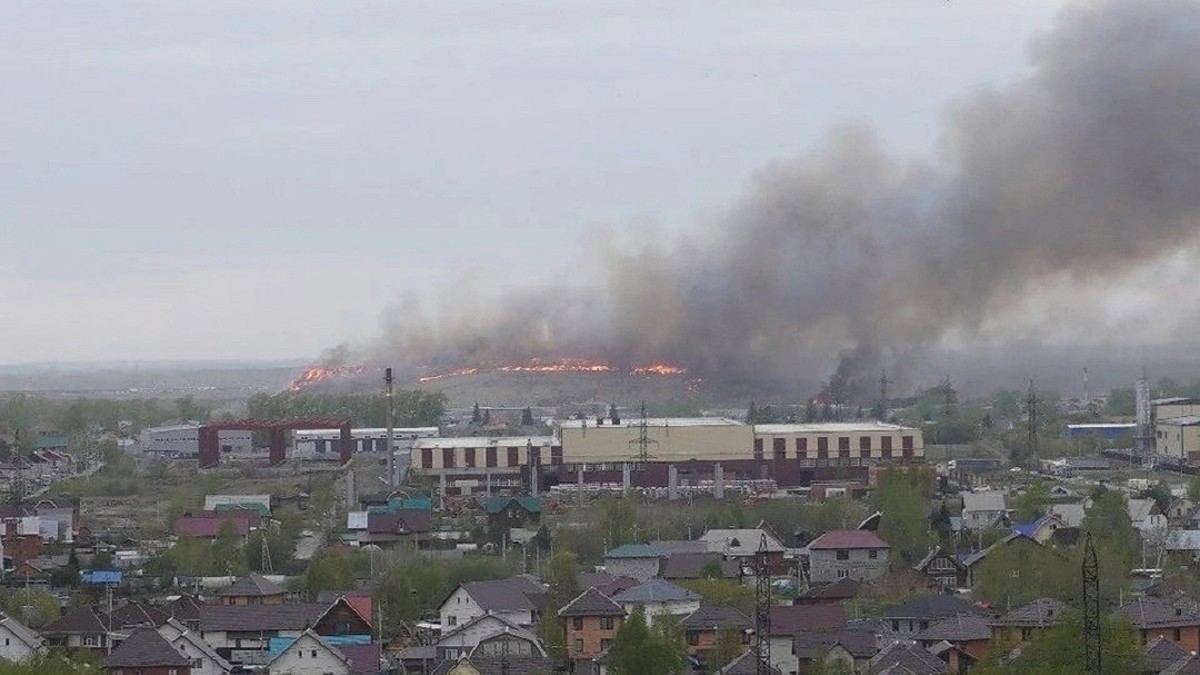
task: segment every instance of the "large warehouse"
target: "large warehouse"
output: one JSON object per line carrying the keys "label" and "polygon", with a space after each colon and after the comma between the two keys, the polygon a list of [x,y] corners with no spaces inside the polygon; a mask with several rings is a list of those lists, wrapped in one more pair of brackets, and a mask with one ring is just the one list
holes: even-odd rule
{"label": "large warehouse", "polygon": [[680,484],[696,484],[719,477],[725,481],[772,479],[780,486],[802,486],[823,478],[864,478],[872,465],[924,462],[924,442],[920,429],[869,421],[799,424],[749,425],[727,418],[667,418],[620,420],[601,418],[560,422],[554,436],[526,437],[475,437],[418,439],[413,444],[412,467],[414,473],[435,477],[450,491],[464,493],[513,486],[518,477],[526,489],[562,483],[621,484],[625,482],[638,487],[667,487],[673,473]]}
{"label": "large warehouse", "polygon": [[[198,454],[199,442],[199,425],[172,425],[144,429],[140,436],[140,444],[148,450],[162,455],[179,456],[190,456]],[[222,454],[243,454],[252,452],[252,431],[226,430],[219,432],[219,447]]]}
{"label": "large warehouse", "polygon": [[1178,397],[1153,400],[1151,404],[1155,454],[1191,464],[1200,464],[1200,399]]}

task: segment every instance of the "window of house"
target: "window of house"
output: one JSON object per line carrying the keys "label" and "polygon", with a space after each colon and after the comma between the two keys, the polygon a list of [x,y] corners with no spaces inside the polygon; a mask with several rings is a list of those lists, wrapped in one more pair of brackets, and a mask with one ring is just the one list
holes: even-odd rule
{"label": "window of house", "polygon": [[914,449],[914,436],[902,436],[902,449],[906,450],[910,450]]}
{"label": "window of house", "polygon": [[453,626],[457,625],[457,617],[453,615],[452,615],[448,617],[447,623],[449,626]]}
{"label": "window of house", "polygon": [[101,646],[100,637],[96,635],[85,635],[82,639],[82,645],[86,647],[97,647]]}
{"label": "window of house", "polygon": [[574,630],[583,630],[583,617],[574,617],[572,622]]}
{"label": "window of house", "polygon": [[839,451],[848,450],[850,449],[850,437],[838,437],[838,447]]}
{"label": "window of house", "polygon": [[893,446],[893,436],[883,436],[881,439],[881,449],[890,452]]}
{"label": "window of house", "polygon": [[869,558],[872,559],[877,559],[878,555],[878,550],[876,549],[870,549],[868,553]]}
{"label": "window of house", "polygon": [[859,450],[869,451],[871,448],[871,438],[868,436],[861,436],[859,439]]}
{"label": "window of house", "polygon": [[848,578],[849,574],[849,570],[841,569],[837,571],[837,578],[840,579]]}
{"label": "window of house", "polygon": [[497,455],[495,447],[488,447],[485,451],[485,463],[487,467],[492,468],[497,467]]}
{"label": "window of house", "polygon": [[1174,631],[1174,635],[1173,640],[1178,643],[1181,639],[1181,629],[1179,628],[1175,628]]}
{"label": "window of house", "polygon": [[612,639],[601,639],[600,644],[601,650],[607,650],[611,647]]}
{"label": "window of house", "polygon": [[311,658],[317,658],[317,650],[314,649],[309,651],[311,651]]}
{"label": "window of house", "polygon": [[923,620],[919,622],[919,628],[920,630],[924,630],[928,629],[929,625],[929,623],[927,620]]}
{"label": "window of house", "polygon": [[786,451],[786,438],[774,438],[773,441],[773,450],[777,453],[783,452],[784,454]]}
{"label": "window of house", "polygon": [[849,551],[844,549],[836,551],[836,559],[839,560],[844,561],[849,559]]}
{"label": "window of house", "polygon": [[697,646],[699,643],[700,634],[699,631],[688,631],[686,635],[687,644],[690,646]]}
{"label": "window of house", "polygon": [[573,642],[573,652],[579,653],[583,652],[583,639],[575,639]]}
{"label": "window of house", "polygon": [[899,626],[899,622],[898,620],[894,620],[890,623],[892,623],[892,628],[893,632],[897,632],[900,630]]}
{"label": "window of house", "polygon": [[614,617],[608,616],[601,618],[601,628],[605,630],[610,630],[614,629],[615,625],[615,621]]}
{"label": "window of house", "polygon": [[563,465],[563,450],[561,446],[553,446],[551,449],[551,463],[554,465]]}

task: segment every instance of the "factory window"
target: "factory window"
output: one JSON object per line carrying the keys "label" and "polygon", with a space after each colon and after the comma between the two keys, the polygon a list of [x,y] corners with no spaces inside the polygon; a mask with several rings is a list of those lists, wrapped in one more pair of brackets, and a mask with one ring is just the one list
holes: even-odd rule
{"label": "factory window", "polygon": [[421,452],[421,464],[423,468],[429,469],[433,467],[433,453],[432,448],[423,448]]}
{"label": "factory window", "polygon": [[838,447],[839,451],[848,451],[850,448],[850,437],[838,437]]}
{"label": "factory window", "polygon": [[861,436],[859,440],[859,450],[871,450],[871,438],[868,436]]}
{"label": "factory window", "polygon": [[443,448],[442,464],[443,468],[451,468],[455,467],[455,448]]}
{"label": "factory window", "polygon": [[773,457],[776,462],[782,462],[786,460],[786,449],[778,447],[774,450]]}
{"label": "factory window", "polygon": [[818,437],[817,442],[817,453],[819,459],[828,458],[828,437]]}
{"label": "factory window", "polygon": [[753,457],[757,460],[762,460],[764,451],[763,448],[763,439],[759,438],[754,439],[753,453]]}
{"label": "factory window", "polygon": [[507,466],[514,467],[519,465],[519,448],[515,447],[509,447],[507,450]]}
{"label": "factory window", "polygon": [[493,468],[497,466],[497,449],[494,447],[488,447],[486,450],[486,467]]}
{"label": "factory window", "polygon": [[776,454],[786,452],[786,438],[774,438],[773,441],[773,449]]}
{"label": "factory window", "polygon": [[883,436],[881,439],[881,446],[884,451],[890,452],[892,449],[893,437],[889,436]]}
{"label": "factory window", "polygon": [[561,446],[552,446],[551,451],[551,457],[553,465],[563,465],[563,450]]}
{"label": "factory window", "polygon": [[466,448],[464,454],[464,466],[472,468],[476,466],[476,448]]}
{"label": "factory window", "polygon": [[808,440],[806,437],[796,439],[797,458],[804,458],[807,456],[808,446]]}
{"label": "factory window", "polygon": [[540,465],[540,448],[534,447],[529,447],[528,452],[528,460],[531,465]]}
{"label": "factory window", "polygon": [[914,440],[913,436],[902,436],[902,448],[906,450],[912,450],[914,447]]}

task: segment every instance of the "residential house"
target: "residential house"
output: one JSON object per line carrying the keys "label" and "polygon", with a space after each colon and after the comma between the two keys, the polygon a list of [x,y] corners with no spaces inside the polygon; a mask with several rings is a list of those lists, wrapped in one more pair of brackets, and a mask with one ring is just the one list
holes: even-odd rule
{"label": "residential house", "polygon": [[607,650],[626,615],[625,609],[619,604],[593,587],[586,590],[557,612],[564,625],[564,633],[568,657],[573,661],[594,659]]}
{"label": "residential house", "polygon": [[655,577],[659,573],[661,553],[656,549],[647,544],[625,544],[606,552],[603,559],[605,571],[612,575],[629,577],[641,581],[645,581]]}
{"label": "residential house", "polygon": [[45,651],[43,638],[35,631],[5,613],[0,612],[0,659],[14,663],[21,663]]}
{"label": "residential house", "polygon": [[870,530],[833,530],[819,536],[807,545],[809,578],[812,583],[831,583],[847,577],[857,581],[869,581],[883,576],[888,568],[889,545]]}
{"label": "residential house", "polygon": [[486,657],[503,658],[504,656],[524,658],[544,658],[548,656],[539,639],[531,630],[520,628],[516,630],[505,631],[482,637],[469,655],[473,657]]}
{"label": "residential house", "polygon": [[382,511],[368,510],[366,534],[359,535],[359,544],[373,544],[387,548],[402,546],[421,548],[427,547],[431,537],[432,510],[424,508],[400,508]]}
{"label": "residential house", "polygon": [[1164,546],[1167,552],[1181,557],[1185,563],[1189,563],[1200,560],[1200,530],[1169,530]]}
{"label": "residential house", "polygon": [[1019,644],[1030,639],[1048,628],[1057,624],[1061,619],[1066,606],[1064,602],[1051,598],[1040,598],[1024,605],[1014,608],[991,622],[993,634],[1014,645]]}
{"label": "residential house", "polygon": [[219,655],[215,649],[201,638],[198,632],[191,630],[180,621],[174,618],[169,618],[166,623],[158,627],[159,634],[190,663],[191,675],[229,675],[232,669],[231,664]]}
{"label": "residential house", "polygon": [[109,675],[191,675],[191,661],[182,655],[153,628],[140,628],[135,630],[109,653],[106,659]]}
{"label": "residential house", "polygon": [[500,636],[504,638],[503,644],[497,646],[509,648],[512,655],[545,655],[545,651],[536,636],[526,627],[519,626],[499,616],[493,615],[481,615],[443,634],[436,644],[436,657],[439,661],[446,660],[454,660],[472,654],[480,644],[486,640]]}
{"label": "residential house", "polygon": [[697,579],[709,577],[713,578],[736,579],[741,576],[741,569],[737,562],[726,558],[718,553],[705,552],[703,553],[672,553],[661,558],[657,577],[668,580],[684,580]]}
{"label": "residential house", "polygon": [[483,655],[462,656],[458,661],[446,661],[441,663],[431,671],[431,675],[532,675],[552,672],[553,665],[548,657],[510,657],[506,658]]}
{"label": "residential house", "polygon": [[801,630],[794,635],[792,650],[796,663],[796,675],[805,675],[818,663],[829,665],[838,662],[845,664],[854,672],[860,672],[879,651],[877,637],[875,631],[868,627],[854,627],[846,626],[836,630]]}
{"label": "residential house", "polygon": [[944,549],[940,546],[936,546],[921,560],[913,568],[927,577],[939,588],[948,589],[966,586],[966,571],[953,551]]}
{"label": "residential house", "polygon": [[778,537],[767,528],[761,525],[757,528],[723,529],[710,529],[701,536],[700,540],[706,542],[709,551],[719,553],[728,558],[736,560],[742,568],[751,570],[755,569],[757,558],[765,542],[768,567],[771,575],[786,575],[790,566],[785,558],[786,548]]}
{"label": "residential house", "polygon": [[869,660],[869,672],[875,675],[941,675],[951,672],[949,664],[922,646],[907,642],[897,642],[891,644]]}
{"label": "residential house", "polygon": [[957,647],[972,659],[980,660],[986,655],[992,635],[991,621],[993,617],[974,614],[961,614],[936,621],[927,628],[917,633],[914,639],[924,647],[928,649],[941,642],[947,642]]}
{"label": "residential house", "polygon": [[[1174,665],[1193,655],[1181,648],[1173,642],[1161,636],[1157,636],[1150,640],[1144,647],[1140,663],[1142,672],[1156,674],[1170,671]],[[1175,670],[1175,672],[1190,672],[1183,670]]]}
{"label": "residential house", "polygon": [[489,581],[461,583],[442,604],[439,611],[443,631],[447,631],[485,614],[495,614],[518,626],[530,626],[534,624],[537,607],[531,597],[533,590],[527,583],[516,578]]}
{"label": "residential house", "polygon": [[1156,530],[1166,529],[1168,525],[1167,518],[1160,510],[1155,500],[1147,498],[1127,498],[1127,508],[1133,527],[1144,535]]}
{"label": "residential house", "polygon": [[340,651],[329,644],[311,629],[306,629],[299,635],[268,663],[267,670],[272,675],[349,675],[353,672],[350,660]]}
{"label": "residential house", "polygon": [[955,595],[937,594],[920,597],[885,611],[882,616],[885,625],[894,633],[904,636],[915,635],[926,630],[940,620],[961,615],[972,615],[990,619],[993,613],[988,609],[974,604]]}
{"label": "residential house", "polygon": [[102,616],[110,630],[123,631],[133,628],[140,627],[156,628],[166,623],[169,617],[158,608],[136,600],[132,600],[115,607],[113,611]]}
{"label": "residential house", "polygon": [[543,508],[541,497],[525,495],[517,497],[505,497],[499,496],[487,498],[485,505],[489,526],[496,529],[522,528],[539,523]]}
{"label": "residential house", "polygon": [[830,584],[825,584],[811,587],[804,591],[792,603],[799,605],[837,604],[857,597],[863,585],[862,582],[846,577]]}
{"label": "residential house", "polygon": [[769,607],[771,622],[769,639],[772,665],[784,673],[789,674],[798,672],[799,666],[797,657],[793,650],[795,636],[799,633],[807,631],[821,633],[835,632],[842,629],[847,623],[843,607],[839,604],[816,604],[809,605],[775,606]]}
{"label": "residential house", "polygon": [[998,491],[987,491],[983,492],[963,492],[961,496],[963,505],[961,517],[963,529],[972,530],[1001,526],[1007,517],[1008,511],[1005,494]]}
{"label": "residential house", "polygon": [[1053,514],[1046,514],[1032,522],[1024,523],[1017,523],[1012,525],[1012,531],[1035,541],[1040,544],[1045,544],[1051,540],[1054,534],[1058,529],[1068,527],[1062,519]]}
{"label": "residential house", "polygon": [[281,586],[256,573],[251,573],[246,576],[240,578],[231,585],[216,592],[220,604],[230,606],[266,605],[283,605],[286,597],[286,590]]}
{"label": "residential house", "polygon": [[993,553],[1002,549],[1013,553],[1004,557],[1010,560],[1015,559],[1018,565],[1004,571],[1014,578],[1025,576],[1035,577],[1050,565],[1058,564],[1062,558],[1062,554],[1016,532],[1012,532],[1001,540],[982,550],[963,558],[962,563],[967,572],[967,586],[974,588],[982,577],[982,571],[988,564],[988,559]]}
{"label": "residential house", "polygon": [[1185,525],[1196,509],[1196,505],[1186,494],[1173,499],[1168,508],[1166,515],[1169,522]]}
{"label": "residential house", "polygon": [[577,577],[579,587],[584,589],[595,588],[606,596],[611,598],[618,593],[638,585],[641,581],[628,577],[622,577],[614,576],[606,572],[584,572],[579,573]]}
{"label": "residential house", "polygon": [[193,595],[183,594],[160,608],[170,618],[176,619],[190,631],[199,631],[199,620],[201,608],[206,605],[198,597]]}
{"label": "residential house", "polygon": [[41,633],[48,645],[64,647],[72,649],[89,649],[106,652],[115,642],[111,639],[111,631],[102,615],[91,607],[83,606],[71,609],[65,614],[42,628]]}
{"label": "residential house", "polygon": [[1118,608],[1112,613],[1114,617],[1127,619],[1140,634],[1144,644],[1159,636],[1170,640],[1183,649],[1191,653],[1200,652],[1200,613],[1193,609],[1154,598],[1147,597],[1137,599]]}
{"label": "residential house", "polygon": [[174,522],[172,531],[176,536],[184,538],[194,538],[215,539],[221,534],[222,528],[231,527],[233,532],[240,538],[245,538],[251,531],[261,527],[261,518],[256,512],[244,510],[220,513],[216,512],[205,512],[197,514],[186,514],[177,518]]}
{"label": "residential house", "polygon": [[1051,505],[1049,513],[1056,516],[1068,527],[1073,528],[1078,528],[1082,526],[1086,513],[1087,504],[1083,503],[1059,503]]}
{"label": "residential house", "polygon": [[701,663],[705,662],[707,654],[716,646],[720,632],[725,629],[735,631],[743,644],[748,644],[755,627],[752,619],[736,609],[721,605],[706,605],[681,620],[681,627],[684,633],[688,653],[696,657]]}
{"label": "residential house", "polygon": [[267,664],[271,638],[296,638],[325,614],[329,606],[322,603],[304,603],[276,605],[212,605],[200,607],[199,628],[201,637],[213,647],[222,657],[234,665],[259,666]]}
{"label": "residential house", "polygon": [[636,607],[642,607],[648,624],[652,624],[657,615],[668,614],[682,617],[692,613],[700,608],[700,596],[694,592],[661,579],[651,579],[618,594],[612,599],[621,606],[627,613],[631,613]]}

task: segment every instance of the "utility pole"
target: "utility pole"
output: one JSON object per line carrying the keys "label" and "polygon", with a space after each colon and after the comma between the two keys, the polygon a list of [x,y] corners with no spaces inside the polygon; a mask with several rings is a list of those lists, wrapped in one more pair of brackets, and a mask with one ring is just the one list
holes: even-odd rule
{"label": "utility pole", "polygon": [[1027,459],[1036,463],[1039,449],[1038,446],[1039,441],[1038,430],[1039,402],[1033,379],[1030,379],[1027,401],[1028,418],[1027,427]]}
{"label": "utility pole", "polygon": [[1085,551],[1081,570],[1083,598],[1083,629],[1085,660],[1083,672],[1089,675],[1101,675],[1101,638],[1098,561],[1091,533],[1088,533],[1085,543]]}
{"label": "utility pole", "polygon": [[396,477],[395,456],[394,437],[395,415],[393,380],[393,371],[391,367],[386,367],[384,380],[386,388],[387,409],[386,416],[386,437],[387,467],[388,475],[387,484],[393,490],[396,486]]}
{"label": "utility pole", "polygon": [[652,445],[658,447],[658,441],[649,438],[648,429],[648,421],[645,402],[642,400],[640,408],[640,419],[638,427],[638,437],[629,443],[636,446],[636,450],[635,454],[637,461],[640,465],[645,465],[651,457],[648,449]]}

